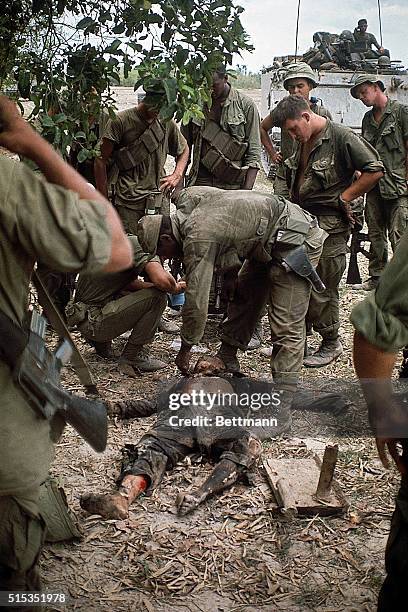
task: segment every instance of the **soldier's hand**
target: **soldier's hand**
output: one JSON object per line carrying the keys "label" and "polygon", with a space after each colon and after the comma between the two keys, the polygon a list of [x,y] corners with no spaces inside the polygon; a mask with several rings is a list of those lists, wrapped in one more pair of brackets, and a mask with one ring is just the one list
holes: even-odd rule
{"label": "soldier's hand", "polygon": [[282,155],[280,152],[276,152],[270,156],[271,158],[272,163],[278,164],[282,163],[283,159]]}
{"label": "soldier's hand", "polygon": [[400,454],[398,444],[399,440],[392,438],[376,438],[376,444],[379,457],[383,465],[386,469],[390,469],[390,463],[387,454],[387,450],[397,467],[402,476],[403,475],[407,474],[407,468],[403,459],[403,456]]}
{"label": "soldier's hand", "polygon": [[38,136],[27,122],[21,116],[15,103],[5,96],[0,96],[0,145],[15,153],[25,155],[29,144],[32,138]]}
{"label": "soldier's hand", "polygon": [[172,174],[162,178],[160,182],[160,189],[163,193],[167,193],[171,194],[181,181],[182,175],[175,172]]}
{"label": "soldier's hand", "polygon": [[339,199],[341,211],[345,221],[350,224],[351,227],[353,228],[356,222],[356,221],[351,205],[351,204],[352,203],[344,201],[341,197]]}
{"label": "soldier's hand", "polygon": [[189,374],[191,354],[191,347],[184,346],[182,342],[182,345],[177,356],[175,360],[176,365],[183,374],[187,375]]}

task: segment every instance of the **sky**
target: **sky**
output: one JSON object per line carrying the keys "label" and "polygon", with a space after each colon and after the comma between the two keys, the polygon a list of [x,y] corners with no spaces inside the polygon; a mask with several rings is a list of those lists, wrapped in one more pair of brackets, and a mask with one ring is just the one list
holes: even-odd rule
{"label": "sky", "polygon": [[[238,4],[245,8],[240,20],[250,37],[255,50],[252,54],[244,53],[243,58],[237,57],[235,63],[246,65],[249,71],[257,72],[264,66],[271,65],[274,55],[294,54],[295,48],[295,37],[298,0],[238,0]],[[380,43],[377,0],[301,0],[299,31],[299,53],[305,52],[313,44],[312,39],[313,33],[317,31],[340,32],[346,29],[352,31],[360,18],[366,18],[368,22],[368,31],[374,34]],[[403,60],[403,64],[408,67],[408,46],[406,42],[408,31],[408,0],[381,0],[383,46],[391,50],[391,59]]]}

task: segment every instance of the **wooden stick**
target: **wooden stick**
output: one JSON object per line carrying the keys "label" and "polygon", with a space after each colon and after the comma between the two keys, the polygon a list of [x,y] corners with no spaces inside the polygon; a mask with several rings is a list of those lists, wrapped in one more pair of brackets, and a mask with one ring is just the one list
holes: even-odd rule
{"label": "wooden stick", "polygon": [[316,493],[316,498],[318,499],[327,500],[330,496],[331,487],[338,455],[338,445],[328,445],[325,449],[318,483]]}

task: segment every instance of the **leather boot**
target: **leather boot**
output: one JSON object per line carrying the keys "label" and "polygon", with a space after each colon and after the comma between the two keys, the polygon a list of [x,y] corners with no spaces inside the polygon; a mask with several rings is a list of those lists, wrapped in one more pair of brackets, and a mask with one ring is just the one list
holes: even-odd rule
{"label": "leather boot", "polygon": [[94,348],[97,355],[103,358],[108,359],[114,359],[115,355],[112,346],[112,341],[100,342],[96,342],[92,340],[86,340]]}
{"label": "leather boot", "polygon": [[127,344],[119,360],[119,365],[121,372],[132,376],[132,370],[139,372],[153,372],[164,368],[168,365],[160,360],[151,356],[148,348],[140,345],[131,345]]}
{"label": "leather boot", "polygon": [[338,338],[336,339],[323,339],[320,347],[318,351],[304,359],[303,364],[306,367],[311,368],[316,367],[316,368],[325,366],[336,360],[343,352],[343,348],[341,343]]}
{"label": "leather boot", "polygon": [[216,356],[217,357],[222,360],[225,365],[227,372],[240,372],[240,364],[237,355],[238,348],[230,345],[224,342],[222,342],[221,346]]}
{"label": "leather boot", "polygon": [[260,347],[263,339],[263,329],[262,322],[263,321],[259,320],[255,328],[254,332],[250,341],[248,344],[247,349],[249,351],[254,350]]}

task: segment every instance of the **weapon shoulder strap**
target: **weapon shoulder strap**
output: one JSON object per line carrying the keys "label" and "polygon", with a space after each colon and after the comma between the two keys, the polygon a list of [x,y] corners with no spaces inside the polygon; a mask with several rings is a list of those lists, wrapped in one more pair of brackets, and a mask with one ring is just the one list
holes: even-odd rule
{"label": "weapon shoulder strap", "polygon": [[71,361],[74,368],[80,381],[85,388],[87,393],[98,395],[98,391],[89,367],[79,350],[63,319],[54,304],[47,290],[37,272],[33,271],[33,282],[38,294],[41,305],[47,309],[47,315],[54,330],[61,336],[69,341],[73,350]]}

